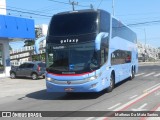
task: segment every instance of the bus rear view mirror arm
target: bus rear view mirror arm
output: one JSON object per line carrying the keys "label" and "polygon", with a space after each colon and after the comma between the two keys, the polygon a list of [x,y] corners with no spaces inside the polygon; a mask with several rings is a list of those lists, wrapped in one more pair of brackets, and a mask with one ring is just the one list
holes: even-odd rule
{"label": "bus rear view mirror arm", "polygon": [[105,32],[101,32],[96,36],[95,45],[95,49],[96,51],[100,50],[100,47],[102,38],[104,38],[108,37],[109,34]]}

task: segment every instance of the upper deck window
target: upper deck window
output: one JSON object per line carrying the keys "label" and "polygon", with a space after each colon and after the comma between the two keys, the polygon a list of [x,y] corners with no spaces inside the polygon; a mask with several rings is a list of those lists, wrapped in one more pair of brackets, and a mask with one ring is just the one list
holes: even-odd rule
{"label": "upper deck window", "polygon": [[97,30],[98,23],[96,22],[98,18],[98,13],[96,12],[85,12],[81,13],[75,13],[65,14],[57,15],[53,16],[53,17],[50,23],[49,31],[49,35],[56,36],[60,36],[77,35],[91,33],[96,32]]}

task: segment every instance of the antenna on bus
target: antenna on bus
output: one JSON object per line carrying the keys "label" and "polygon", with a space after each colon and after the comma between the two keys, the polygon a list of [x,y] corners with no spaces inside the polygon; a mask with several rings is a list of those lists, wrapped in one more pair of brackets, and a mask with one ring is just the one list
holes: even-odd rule
{"label": "antenna on bus", "polygon": [[69,0],[69,4],[73,5],[72,6],[73,12],[75,10],[74,5],[78,5],[78,2],[72,1],[72,2]]}

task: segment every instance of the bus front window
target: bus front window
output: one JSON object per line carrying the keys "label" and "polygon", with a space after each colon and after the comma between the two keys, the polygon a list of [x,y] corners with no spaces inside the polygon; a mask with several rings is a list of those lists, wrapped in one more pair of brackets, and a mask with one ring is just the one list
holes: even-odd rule
{"label": "bus front window", "polygon": [[62,74],[68,72],[76,73],[80,73],[89,72],[94,70],[98,68],[99,67],[98,62],[98,60],[96,56],[95,48],[94,43],[90,42],[89,43],[81,44],[77,44],[67,45],[63,47],[58,47],[61,49],[55,49],[53,48],[57,48],[53,46],[48,48],[52,48],[52,50],[48,50],[48,56],[47,58],[49,62],[47,71],[48,69],[50,72]]}
{"label": "bus front window", "polygon": [[89,33],[93,33],[97,32],[98,23],[96,22],[98,18],[98,13],[96,12],[86,12],[84,13],[79,13],[65,14],[55,15],[52,19],[50,23],[49,34],[49,35],[54,36],[62,36],[77,35]]}

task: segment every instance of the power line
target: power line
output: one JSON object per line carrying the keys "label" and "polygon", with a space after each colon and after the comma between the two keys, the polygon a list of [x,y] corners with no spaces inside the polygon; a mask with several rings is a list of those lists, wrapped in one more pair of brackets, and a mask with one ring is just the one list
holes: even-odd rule
{"label": "power line", "polygon": [[20,8],[9,6],[6,7],[10,9],[23,10],[29,12],[44,13],[48,13],[41,10],[41,11],[36,10],[32,10]]}
{"label": "power line", "polygon": [[[72,5],[70,3],[64,2],[54,0],[50,0],[48,1],[56,2],[62,4]],[[86,6],[78,4],[76,6],[85,7],[89,7],[91,6]]]}
{"label": "power line", "polygon": [[[41,11],[40,10],[29,10],[29,9],[17,8],[17,7],[7,6],[7,8],[9,8],[9,9],[13,9],[13,10],[16,9],[17,10],[25,11],[26,12],[27,11],[27,12],[34,12],[34,13],[38,13],[39,14],[39,13],[44,13],[45,15],[49,15],[52,14],[53,15],[53,12],[52,12],[53,10],[57,10],[57,9],[53,9],[53,5],[52,6],[50,6],[50,8],[47,8],[45,7],[45,10],[43,10],[41,9]],[[18,16],[18,14],[13,14]],[[13,11],[13,12],[17,12],[17,11]],[[30,16],[30,17],[33,17],[33,16]],[[44,17],[44,16],[41,16],[41,17]],[[46,13],[45,11],[47,11]],[[1,8],[0,8],[1,9]],[[3,8],[4,9],[4,8]],[[13,8],[14,8],[14,9]],[[61,9],[62,10],[62,9]],[[10,14],[10,13],[9,14]],[[24,15],[23,15],[24,16]],[[35,17],[34,18],[35,18]]]}
{"label": "power line", "polygon": [[101,0],[98,6],[97,5],[97,10],[99,8],[103,0]]}
{"label": "power line", "polygon": [[[46,17],[53,17],[51,16],[46,15],[42,14],[39,14],[37,13],[24,11],[12,9],[7,8],[6,10],[17,12],[28,14],[36,15]],[[0,8],[1,9],[6,9],[4,8]]]}
{"label": "power line", "polygon": [[50,1],[62,4],[64,4],[71,5],[68,3],[59,1],[53,0],[48,0]]}
{"label": "power line", "polygon": [[127,26],[130,26],[141,25],[153,23],[160,23],[160,20],[156,20],[158,21],[150,21],[137,23],[128,24]]}
{"label": "power line", "polygon": [[[32,12],[28,12],[29,10],[28,11],[24,11],[20,10],[12,9],[7,8],[6,10],[17,12],[28,14],[39,16],[46,17],[52,17],[52,16],[41,14]],[[156,20],[154,21],[149,21],[136,23],[132,23],[127,25],[128,26],[135,26],[148,24],[155,23],[153,24],[157,23],[155,24],[160,23],[160,20]],[[104,0],[101,0],[101,4],[102,2]],[[6,9],[4,8],[0,8],[1,9]],[[67,4],[69,4],[68,2]]]}
{"label": "power line", "polygon": [[137,13],[126,14],[122,14],[120,15],[120,14],[116,16],[135,16],[135,15],[138,16],[139,15],[140,16],[149,15],[153,14],[151,15],[156,14],[160,14],[160,12],[152,12],[148,13],[141,13],[135,14]]}

